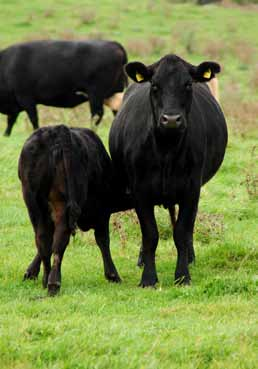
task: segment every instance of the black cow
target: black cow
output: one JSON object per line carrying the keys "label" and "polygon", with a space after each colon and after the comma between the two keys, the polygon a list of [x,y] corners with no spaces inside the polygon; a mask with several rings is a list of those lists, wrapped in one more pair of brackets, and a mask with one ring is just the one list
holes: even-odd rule
{"label": "black cow", "polygon": [[[119,192],[116,188],[116,182],[112,167],[112,163],[102,143],[95,133],[87,129],[74,128],[70,129],[63,125],[52,127],[44,127],[34,132],[24,145],[19,160],[19,177],[22,183],[23,195],[35,233],[35,237],[38,253],[26,271],[24,279],[33,279],[37,277],[40,269],[41,259],[44,267],[43,286],[47,287],[50,295],[56,294],[60,288],[61,282],[61,264],[64,252],[71,236],[74,232],[77,225],[81,230],[86,231],[91,228],[95,229],[95,238],[103,257],[105,277],[110,281],[119,282],[120,279],[112,260],[109,247],[109,219],[111,211],[114,211],[119,198]],[[53,267],[50,261],[53,252]]]}
{"label": "black cow", "polygon": [[203,62],[198,66],[194,66],[175,55],[168,55],[148,67],[139,62],[128,63],[126,67],[127,74],[136,82],[127,89],[122,106],[112,125],[109,139],[110,151],[115,170],[120,173],[120,186],[132,194],[135,204],[136,211],[141,224],[144,268],[140,286],[153,286],[158,281],[155,264],[155,252],[159,238],[154,212],[154,205],[162,205],[169,209],[172,220],[174,223],[174,205],[178,204],[179,212],[173,232],[174,239],[178,255],[175,276],[176,283],[190,284],[190,276],[187,264],[194,260],[193,233],[201,186],[212,178],[222,163],[227,142],[227,130],[224,116],[217,102],[211,94],[207,85],[201,82],[207,82],[220,72],[220,66],[214,62]]}
{"label": "black cow", "polygon": [[5,135],[9,136],[19,113],[23,110],[27,112],[34,129],[38,128],[37,104],[67,108],[74,107],[89,100],[92,117],[98,115],[97,124],[101,121],[103,114],[103,102],[109,104],[110,98],[116,93],[122,91],[127,84],[127,79],[122,68],[127,61],[127,56],[123,47],[116,42],[97,40],[89,41],[36,41],[14,45],[0,52],[0,112],[9,116]]}

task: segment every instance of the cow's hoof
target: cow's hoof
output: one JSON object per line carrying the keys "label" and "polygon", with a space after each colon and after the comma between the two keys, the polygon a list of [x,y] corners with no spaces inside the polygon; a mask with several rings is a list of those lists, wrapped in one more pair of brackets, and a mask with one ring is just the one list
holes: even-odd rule
{"label": "cow's hoof", "polygon": [[48,284],[48,295],[52,297],[56,296],[59,292],[60,290],[61,284],[57,282],[58,283]]}
{"label": "cow's hoof", "polygon": [[155,276],[154,276],[150,278],[142,278],[141,282],[139,283],[139,287],[145,288],[150,287],[155,288],[156,283],[158,283],[158,278]]}
{"label": "cow's hoof", "polygon": [[9,137],[10,135],[10,133],[6,132],[4,132],[3,136],[5,137]]}
{"label": "cow's hoof", "polygon": [[190,276],[188,276],[182,275],[184,276],[176,277],[175,278],[175,285],[182,286],[189,286],[191,284],[191,280]]}
{"label": "cow's hoof", "polygon": [[112,273],[111,274],[105,275],[106,279],[110,282],[115,283],[120,283],[121,281],[121,279],[118,274]]}

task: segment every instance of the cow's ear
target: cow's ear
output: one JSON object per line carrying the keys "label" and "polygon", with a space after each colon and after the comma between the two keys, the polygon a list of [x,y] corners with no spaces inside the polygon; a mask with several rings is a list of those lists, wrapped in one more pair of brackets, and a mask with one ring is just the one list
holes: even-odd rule
{"label": "cow's ear", "polygon": [[138,62],[131,62],[126,65],[125,68],[127,75],[133,80],[138,83],[142,83],[150,80],[152,76],[153,73],[150,68],[146,66],[142,63]]}
{"label": "cow's ear", "polygon": [[202,63],[198,66],[197,67],[193,66],[190,69],[190,73],[193,79],[197,82],[207,82],[213,78],[214,78],[216,74],[220,72],[221,69],[219,64],[215,62],[211,62],[207,61]]}

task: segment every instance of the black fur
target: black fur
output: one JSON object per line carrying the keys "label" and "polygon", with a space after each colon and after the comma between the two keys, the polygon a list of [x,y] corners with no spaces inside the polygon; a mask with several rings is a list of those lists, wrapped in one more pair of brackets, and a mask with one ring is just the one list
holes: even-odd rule
{"label": "black fur", "polygon": [[193,66],[175,55],[167,55],[155,64],[148,66],[138,62],[127,64],[126,69],[129,76],[140,83],[133,83],[126,91],[122,106],[115,119],[111,128],[109,140],[110,151],[115,170],[120,174],[119,178],[121,187],[130,191],[134,201],[142,232],[142,255],[140,255],[140,263],[145,263],[140,286],[152,286],[158,281],[155,264],[155,252],[159,238],[154,212],[154,205],[163,205],[169,209],[173,221],[174,205],[179,204],[179,214],[173,230],[173,234],[178,254],[175,276],[176,282],[190,284],[190,276],[188,265],[194,259],[193,232],[201,186],[214,176],[222,162],[227,142],[227,131],[225,119],[220,107],[203,82],[207,81],[220,71],[219,64],[212,62],[205,62],[197,66]]}
{"label": "black fur", "polygon": [[[120,210],[124,207],[131,207],[124,204],[120,197],[116,179],[113,172],[112,163],[101,141],[95,133],[87,129],[75,128],[69,128],[61,124],[60,126],[40,128],[26,141],[22,150],[19,161],[19,177],[22,183],[23,195],[35,233],[36,242],[38,253],[26,271],[25,278],[36,278],[39,272],[41,260],[44,266],[43,287],[48,286],[49,293],[53,295],[59,290],[61,283],[61,261],[70,237],[77,227],[84,231],[94,228],[96,241],[102,253],[105,275],[108,280],[119,282],[120,279],[112,260],[109,248],[109,220],[111,212]],[[52,268],[50,261],[53,252],[53,263]]]}
{"label": "black fur", "polygon": [[36,105],[40,104],[58,107],[71,108],[89,100],[92,117],[98,115],[98,124],[103,116],[103,101],[117,92],[122,92],[127,83],[127,79],[123,67],[127,60],[127,56],[123,47],[118,42],[91,40],[87,41],[36,41],[18,44],[9,47],[0,52],[0,112],[8,116],[8,122],[5,135],[9,136],[20,111],[26,111],[34,128],[38,128],[38,118]]}

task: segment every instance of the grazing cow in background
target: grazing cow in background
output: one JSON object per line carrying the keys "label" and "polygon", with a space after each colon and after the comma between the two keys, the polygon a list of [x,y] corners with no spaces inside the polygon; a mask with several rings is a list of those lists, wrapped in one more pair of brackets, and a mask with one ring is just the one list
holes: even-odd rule
{"label": "grazing cow in background", "polygon": [[103,104],[109,105],[115,114],[117,112],[120,95],[115,99],[113,95],[122,91],[127,84],[127,78],[122,67],[127,61],[127,56],[123,47],[117,42],[98,40],[91,40],[87,41],[35,41],[14,45],[0,52],[0,112],[7,115],[7,128],[4,135],[9,136],[19,113],[26,110],[34,129],[38,128],[37,104],[67,108],[72,108],[88,100],[92,117],[97,116],[96,125],[101,121],[103,114]]}
{"label": "grazing cow in background", "polygon": [[[112,163],[101,141],[95,133],[87,129],[74,128],[70,129],[63,125],[52,127],[43,127],[36,131],[25,143],[19,159],[19,177],[22,183],[23,195],[35,233],[35,237],[38,253],[26,271],[24,279],[33,279],[38,276],[41,260],[44,267],[43,286],[48,288],[49,295],[54,295],[59,291],[61,283],[61,266],[63,255],[70,239],[70,235],[74,233],[77,226],[85,232],[91,228],[95,229],[95,238],[103,257],[105,277],[110,281],[119,282],[120,278],[111,257],[109,246],[109,219],[112,211],[123,210],[115,208],[119,200],[119,189],[116,189],[116,182],[112,168]],[[51,269],[51,256],[53,252],[53,264]]]}
{"label": "grazing cow in background", "polygon": [[[175,55],[167,55],[148,67],[138,61],[127,64],[126,69],[127,73],[136,83],[130,85],[125,94],[122,106],[115,118],[110,131],[109,146],[114,168],[120,175],[120,186],[132,195],[142,232],[142,253],[144,268],[140,284],[142,287],[155,285],[158,280],[155,265],[155,253],[159,237],[154,212],[154,205],[162,205],[170,210],[171,220],[175,223],[173,235],[178,254],[175,275],[176,284],[190,284],[190,276],[188,265],[194,259],[193,232],[199,199],[201,186],[214,176],[223,161],[227,140],[227,131],[225,119],[219,105],[208,89],[205,83],[214,77],[216,73],[220,73],[220,66],[214,62],[204,62],[197,66],[192,65]],[[176,221],[174,215],[174,204],[179,205],[179,212]]]}

